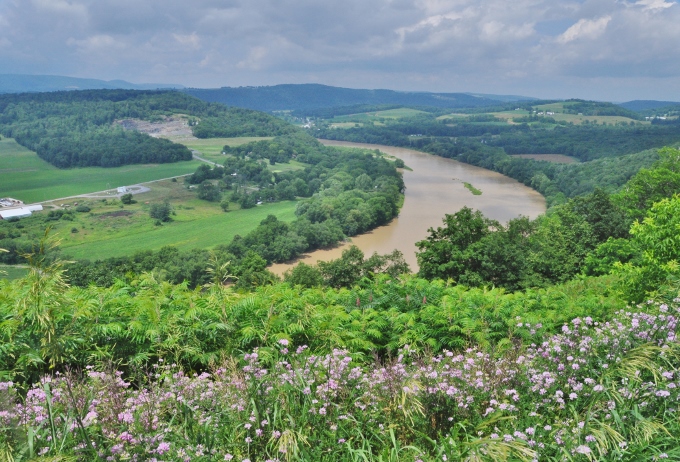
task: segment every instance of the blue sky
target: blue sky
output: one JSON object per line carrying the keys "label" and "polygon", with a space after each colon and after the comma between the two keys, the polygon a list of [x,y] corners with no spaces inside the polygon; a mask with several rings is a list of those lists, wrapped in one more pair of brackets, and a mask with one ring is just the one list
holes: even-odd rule
{"label": "blue sky", "polygon": [[548,98],[583,98],[616,101],[636,99],[680,100],[680,5],[670,0],[351,0],[336,1],[301,0],[0,0],[0,73],[54,74],[105,79],[125,79],[133,82],[176,83],[198,87],[269,85],[281,83],[318,83],[356,88],[518,94]]}

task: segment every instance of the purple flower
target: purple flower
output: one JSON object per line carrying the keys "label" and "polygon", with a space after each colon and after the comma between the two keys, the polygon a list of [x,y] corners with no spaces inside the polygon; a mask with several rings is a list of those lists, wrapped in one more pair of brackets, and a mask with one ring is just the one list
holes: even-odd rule
{"label": "purple flower", "polygon": [[161,455],[169,451],[170,447],[170,444],[166,442],[161,442],[158,446],[156,450],[156,454],[157,452],[160,456]]}

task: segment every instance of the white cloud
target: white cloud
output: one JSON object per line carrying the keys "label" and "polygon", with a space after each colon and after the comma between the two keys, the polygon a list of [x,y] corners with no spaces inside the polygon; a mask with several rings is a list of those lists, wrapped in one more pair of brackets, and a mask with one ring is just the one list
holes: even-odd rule
{"label": "white cloud", "polygon": [[114,79],[168,81],[198,86],[251,85],[314,81],[338,85],[426,90],[517,93],[521,89],[548,89],[577,88],[580,80],[584,88],[593,89],[593,78],[604,83],[601,90],[633,87],[611,85],[612,81],[631,81],[641,75],[651,79],[665,79],[664,89],[674,76],[680,83],[680,10],[672,0],[443,0],[344,0],[338,3],[313,0],[83,0],[0,0],[0,40],[13,46],[0,46],[2,72],[29,71]]}
{"label": "white cloud", "polygon": [[239,62],[236,67],[240,69],[258,70],[262,68],[263,63],[266,58],[268,54],[267,48],[260,46],[251,49],[246,59]]}
{"label": "white cloud", "polygon": [[112,37],[108,35],[95,35],[82,39],[69,38],[66,42],[68,45],[76,47],[81,51],[90,53],[123,48],[123,44]]}
{"label": "white cloud", "polygon": [[655,10],[662,9],[660,10],[666,9],[672,7],[676,3],[670,2],[663,0],[639,0],[634,4],[639,6],[643,6],[645,10]]}
{"label": "white cloud", "polygon": [[198,49],[200,47],[201,39],[195,32],[190,34],[172,34],[176,41],[182,45],[188,46],[194,49]]}
{"label": "white cloud", "polygon": [[611,16],[605,16],[594,20],[582,19],[567,29],[563,34],[558,37],[557,41],[564,44],[579,39],[595,39],[602,35],[607,27],[612,18]]}

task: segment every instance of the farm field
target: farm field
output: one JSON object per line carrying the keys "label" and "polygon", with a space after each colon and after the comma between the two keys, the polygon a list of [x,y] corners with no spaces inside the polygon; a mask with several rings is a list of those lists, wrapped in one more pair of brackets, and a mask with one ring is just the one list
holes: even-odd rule
{"label": "farm field", "polygon": [[36,153],[21,146],[12,139],[4,138],[0,142],[0,197],[12,197],[28,203],[45,201],[58,198],[82,194],[166,178],[193,173],[202,162],[194,161],[160,164],[131,165],[113,168],[90,167],[75,169],[58,169],[38,157]]}
{"label": "farm field", "polygon": [[191,137],[166,137],[170,140],[176,143],[182,144],[189,148],[200,152],[200,156],[208,160],[221,164],[224,162],[225,155],[221,155],[224,145],[235,146],[255,141],[272,139],[272,137],[247,137],[225,138],[214,138],[202,139]]}
{"label": "farm field", "polygon": [[396,109],[393,109],[375,112],[374,114],[376,117],[387,118],[391,118],[395,119],[415,116],[416,115],[426,113],[423,111],[414,109],[406,108],[400,108]]}
{"label": "farm field", "polygon": [[[236,234],[244,235],[253,229],[267,216],[271,214],[283,221],[292,221],[295,217],[296,201],[289,201],[267,204],[245,210],[233,210],[238,205],[229,204],[233,211],[223,213],[218,205],[197,199],[188,199],[178,203],[175,198],[171,202],[174,210],[173,221],[156,226],[148,214],[151,201],[124,207],[114,204],[95,209],[89,214],[77,214],[74,221],[60,222],[55,228],[55,233],[61,241],[60,245],[64,254],[72,258],[93,260],[128,255],[141,250],[157,250],[166,245],[172,245],[183,250],[198,248],[210,248],[220,244],[228,244]],[[138,195],[139,200],[145,200],[144,195]]]}

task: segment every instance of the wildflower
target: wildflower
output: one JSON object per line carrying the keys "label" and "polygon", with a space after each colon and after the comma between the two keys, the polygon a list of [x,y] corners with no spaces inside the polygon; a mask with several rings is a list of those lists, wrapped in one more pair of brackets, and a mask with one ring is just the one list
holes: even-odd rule
{"label": "wildflower", "polygon": [[599,392],[604,390],[604,387],[601,385],[596,385],[593,389],[594,391]]}
{"label": "wildflower", "polygon": [[228,453],[226,455],[225,453],[224,459],[225,461],[229,461],[233,459],[234,456],[232,454]]}
{"label": "wildflower", "polygon": [[281,339],[277,342],[281,345],[285,347],[287,347],[289,345],[289,341],[286,339]]}
{"label": "wildflower", "polygon": [[169,451],[170,447],[170,444],[166,442],[161,442],[158,446],[156,450],[156,454],[157,452],[160,456],[161,455]]}
{"label": "wildflower", "polygon": [[552,430],[552,427],[549,425],[545,425],[544,428],[544,430],[548,431]]}
{"label": "wildflower", "polygon": [[575,450],[576,453],[583,454],[588,454],[592,451],[591,450],[588,446],[583,445],[579,445]]}
{"label": "wildflower", "polygon": [[591,443],[596,441],[596,438],[592,435],[587,435],[585,438],[586,442],[587,442]]}
{"label": "wildflower", "polygon": [[342,444],[346,442],[347,441],[343,438],[339,438],[341,439],[338,439],[338,444]]}

